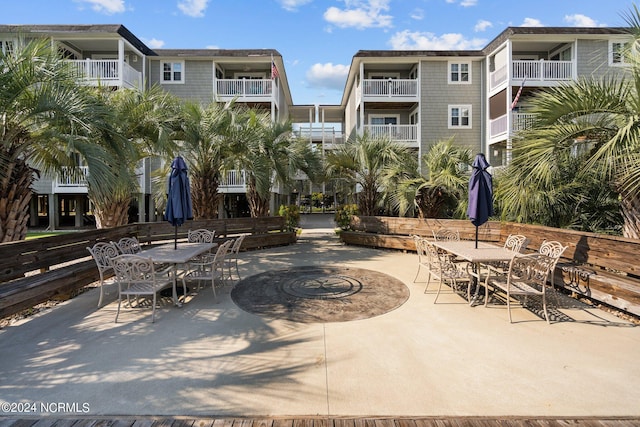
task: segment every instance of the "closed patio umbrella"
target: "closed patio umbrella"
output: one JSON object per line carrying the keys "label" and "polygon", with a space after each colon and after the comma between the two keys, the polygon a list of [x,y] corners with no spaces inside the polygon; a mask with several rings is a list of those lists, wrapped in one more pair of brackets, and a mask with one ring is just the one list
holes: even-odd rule
{"label": "closed patio umbrella", "polygon": [[486,169],[490,166],[482,152],[476,155],[472,165],[473,169],[469,183],[469,194],[467,214],[471,221],[476,226],[475,243],[476,249],[478,244],[478,227],[488,221],[489,217],[494,214],[493,203],[492,177]]}
{"label": "closed patio umbrella", "polygon": [[173,161],[171,165],[171,172],[168,183],[168,195],[167,206],[165,212],[165,220],[172,224],[175,228],[174,239],[174,248],[177,248],[177,227],[181,225],[188,219],[193,219],[189,179],[188,179],[186,163],[182,157],[178,156]]}

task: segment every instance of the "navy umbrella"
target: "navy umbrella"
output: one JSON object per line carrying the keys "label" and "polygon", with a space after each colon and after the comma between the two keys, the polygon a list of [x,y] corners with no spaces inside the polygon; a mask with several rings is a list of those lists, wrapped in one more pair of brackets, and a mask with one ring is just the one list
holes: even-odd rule
{"label": "navy umbrella", "polygon": [[186,163],[182,157],[178,156],[173,161],[171,165],[171,172],[168,184],[168,195],[167,206],[165,212],[165,220],[175,226],[174,242],[174,248],[177,248],[177,227],[181,225],[188,219],[193,219],[191,195]]}
{"label": "navy umbrella", "polygon": [[472,165],[473,169],[469,183],[469,200],[467,214],[471,221],[476,227],[475,243],[476,249],[478,242],[478,227],[488,221],[489,217],[494,214],[493,201],[492,176],[485,170],[490,166],[482,152],[476,155]]}

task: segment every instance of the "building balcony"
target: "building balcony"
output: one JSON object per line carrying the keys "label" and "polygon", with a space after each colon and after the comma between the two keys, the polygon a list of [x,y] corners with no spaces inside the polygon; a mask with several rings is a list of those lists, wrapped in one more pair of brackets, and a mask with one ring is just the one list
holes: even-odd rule
{"label": "building balcony", "polygon": [[331,127],[300,127],[294,131],[297,137],[307,140],[316,146],[320,145],[325,149],[334,149],[344,143],[345,138],[342,132]]}
{"label": "building balcony", "polygon": [[271,79],[216,79],[214,86],[214,96],[216,100],[225,101],[236,100],[242,102],[273,102],[276,100],[277,88],[277,83]]}
{"label": "building balcony", "polygon": [[247,189],[246,180],[246,174],[244,170],[233,170],[227,172],[225,179],[221,181],[218,190],[221,193],[246,193]]}
{"label": "building balcony", "polygon": [[[104,86],[143,89],[143,80],[142,73],[136,70],[125,62],[121,62],[117,59],[111,60],[93,60],[88,59],[84,60],[67,60],[73,67],[78,80],[81,84],[93,86]],[[120,71],[120,65],[122,65],[122,71]]]}
{"label": "building balcony", "polygon": [[69,168],[65,168],[59,173],[55,177],[52,181],[52,193],[55,194],[63,193],[72,194],[88,194],[88,187],[86,178],[88,175],[88,166],[77,167],[76,174]]}
{"label": "building balcony", "polygon": [[[511,80],[513,84],[519,84],[524,80],[532,85],[549,86],[553,86],[574,79],[574,71],[575,67],[573,61],[558,61],[540,60],[536,61],[526,60],[515,60],[511,62]],[[490,89],[494,90],[507,82],[509,77],[508,72],[508,67],[505,65],[490,73]]]}
{"label": "building balcony", "polygon": [[408,145],[408,146],[417,148],[419,146],[418,131],[418,125],[403,124],[399,125],[387,124],[385,125],[365,125],[362,127],[362,131],[367,133],[371,138],[388,138],[392,141]]}
{"label": "building balcony", "polygon": [[490,131],[490,140],[504,139],[518,131],[530,128],[532,125],[535,118],[535,114],[527,113],[519,113],[511,112],[511,124],[509,130],[509,125],[508,114],[506,114],[490,121],[489,129]]}
{"label": "building balcony", "polygon": [[371,102],[404,102],[408,101],[415,102],[419,102],[419,80],[415,79],[364,79],[360,85],[358,92],[362,101]]}

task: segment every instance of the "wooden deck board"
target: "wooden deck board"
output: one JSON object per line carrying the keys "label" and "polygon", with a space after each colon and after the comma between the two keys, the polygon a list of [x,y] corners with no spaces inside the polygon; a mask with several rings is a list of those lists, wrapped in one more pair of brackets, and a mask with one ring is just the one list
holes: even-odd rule
{"label": "wooden deck board", "polygon": [[342,418],[320,417],[298,418],[173,418],[131,417],[111,418],[107,417],[93,418],[26,418],[0,417],[0,427],[491,427],[495,426],[506,427],[631,427],[640,426],[640,418],[628,418],[624,417],[599,419],[595,418],[540,418],[500,417],[496,418],[480,417],[422,417],[412,418],[408,417],[396,418],[383,417],[371,418]]}

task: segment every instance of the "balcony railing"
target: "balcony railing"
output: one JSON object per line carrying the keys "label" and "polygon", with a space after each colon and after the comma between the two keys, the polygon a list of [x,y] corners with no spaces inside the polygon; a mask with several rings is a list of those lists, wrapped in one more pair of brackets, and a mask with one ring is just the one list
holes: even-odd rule
{"label": "balcony railing", "polygon": [[418,142],[418,129],[417,125],[396,125],[389,124],[385,125],[363,125],[363,131],[373,138],[384,137],[388,138],[393,141],[411,144]]}
{"label": "balcony railing", "polygon": [[122,73],[119,73],[118,60],[88,60],[68,60],[72,65],[75,71],[78,81],[84,84],[94,86],[102,85],[103,86],[112,86],[134,88],[142,89],[142,73],[136,70],[127,63],[123,62],[123,66]]}
{"label": "balcony railing", "polygon": [[[511,113],[511,133],[531,128],[532,125],[535,119],[535,115],[530,113]],[[490,121],[490,137],[495,138],[507,133],[508,127],[507,121],[508,116],[506,114]]]}
{"label": "balcony railing", "polygon": [[[524,79],[528,82],[556,82],[569,81],[573,79],[573,72],[574,66],[572,61],[558,61],[540,60],[536,61],[526,60],[513,60],[511,66],[511,79],[520,81]],[[490,89],[493,90],[508,80],[507,72],[508,68],[503,66],[490,73]]]}
{"label": "balcony railing", "polygon": [[226,178],[220,183],[219,188],[220,193],[246,193],[246,175],[244,170],[233,170],[227,172]]}
{"label": "balcony railing", "polygon": [[572,80],[573,76],[573,61],[548,61],[542,60],[536,61],[514,60],[512,63],[512,79],[525,79],[528,81],[565,81]]}
{"label": "balcony railing", "polygon": [[88,176],[88,166],[83,166],[76,169],[75,172],[69,168],[65,168],[54,177],[52,184],[52,193],[87,193],[88,190],[86,177]]}
{"label": "balcony railing", "polygon": [[332,127],[319,128],[309,127],[301,127],[294,131],[294,132],[298,137],[309,141],[315,144],[324,144],[326,148],[332,148],[336,144],[340,144],[344,143],[344,134],[339,130],[337,130]]}
{"label": "balcony railing", "polygon": [[378,99],[383,98],[387,98],[388,100],[412,98],[418,98],[418,79],[389,79],[385,80],[379,79],[367,79],[362,81],[361,87],[362,99],[373,98]]}
{"label": "balcony railing", "polygon": [[220,99],[225,98],[233,99],[234,98],[261,98],[271,100],[275,93],[274,88],[276,85],[274,81],[270,79],[217,79],[215,82],[215,96]]}

